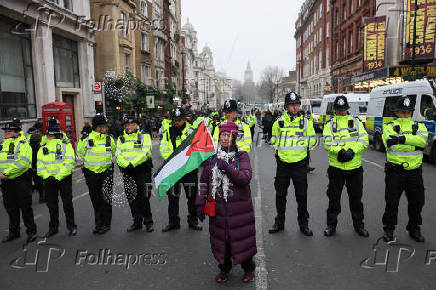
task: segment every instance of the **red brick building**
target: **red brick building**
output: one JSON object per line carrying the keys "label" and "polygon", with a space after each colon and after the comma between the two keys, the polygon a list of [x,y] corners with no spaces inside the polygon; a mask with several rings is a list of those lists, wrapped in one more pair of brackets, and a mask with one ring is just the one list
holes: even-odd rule
{"label": "red brick building", "polygon": [[330,72],[331,60],[331,51],[330,47],[332,34],[331,17],[331,10],[329,4],[329,0],[307,0],[302,6],[295,26],[296,30],[295,34],[296,44],[297,82],[296,89],[303,98],[320,98],[328,91],[331,86]]}
{"label": "red brick building", "polygon": [[357,75],[363,72],[363,18],[367,17],[371,17],[375,15],[375,10],[376,0],[331,0],[331,22],[333,25],[333,36],[331,40],[331,53],[332,65],[331,70],[333,89],[336,92],[353,91],[352,84],[343,81],[353,75]]}

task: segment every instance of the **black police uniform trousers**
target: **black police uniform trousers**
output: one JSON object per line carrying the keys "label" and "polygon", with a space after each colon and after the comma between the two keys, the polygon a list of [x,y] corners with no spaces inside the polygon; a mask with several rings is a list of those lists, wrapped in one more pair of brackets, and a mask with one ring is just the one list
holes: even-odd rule
{"label": "black police uniform trousers", "polygon": [[422,218],[421,214],[425,201],[424,187],[422,173],[422,167],[412,170],[406,170],[400,166],[389,163],[388,162],[385,167],[385,182],[386,186],[385,189],[385,198],[386,206],[382,221],[383,221],[384,229],[394,230],[397,223],[398,208],[401,195],[404,191],[408,201],[408,211],[409,221],[407,226],[407,230],[411,230],[419,228],[422,223]]}
{"label": "black police uniform trousers", "polygon": [[[96,173],[86,168],[83,168],[83,172],[89,191],[89,195],[94,209],[95,225],[95,229],[100,229],[104,227],[109,228],[111,227],[112,211],[112,206],[111,202],[112,200],[113,178],[113,165],[101,173]],[[106,191],[106,197],[105,194],[103,191]]]}
{"label": "black police uniform trousers", "polygon": [[188,224],[194,224],[198,223],[195,202],[198,190],[198,170],[195,170],[187,174],[174,185],[167,193],[169,202],[168,210],[169,218],[169,223],[175,225],[180,225],[179,208],[179,199],[181,192],[181,188],[183,185],[186,194],[188,210]]}
{"label": "black police uniform trousers", "polygon": [[50,220],[49,225],[50,229],[58,229],[59,225],[59,203],[58,194],[61,197],[66,220],[67,229],[71,230],[77,228],[76,223],[75,225],[74,211],[72,199],[72,174],[60,181],[48,179],[44,180],[44,192],[46,196],[46,203],[48,207],[50,216]]}
{"label": "black police uniform trousers", "polygon": [[[150,200],[152,187],[151,184],[151,167],[148,162],[144,162],[131,170],[124,170],[123,173],[130,177],[135,182],[136,186],[136,192],[131,194],[135,197],[132,199],[128,198],[132,216],[134,224],[138,226],[143,224],[148,225],[153,225],[153,222],[149,198]],[[131,180],[123,177],[124,186],[127,196],[131,190],[130,184]]]}
{"label": "black police uniform trousers", "polygon": [[329,199],[329,203],[327,211],[327,226],[337,227],[337,217],[341,211],[341,196],[344,185],[346,185],[347,191],[349,198],[349,205],[353,221],[353,225],[355,228],[359,228],[363,226],[364,214],[363,204],[361,200],[363,193],[363,168],[361,167],[351,170],[344,170],[330,166],[327,171],[329,180],[327,195]]}
{"label": "black police uniform trousers", "polygon": [[251,127],[250,128],[251,135],[252,139],[252,142],[254,142],[254,136],[255,138],[254,134],[255,126]]}
{"label": "black police uniform trousers", "polygon": [[36,234],[37,230],[36,223],[35,225],[32,204],[31,184],[32,180],[30,169],[28,171],[16,178],[3,180],[1,186],[3,193],[3,200],[6,211],[9,217],[9,230],[10,234],[20,234],[20,209],[27,234]]}
{"label": "black police uniform trousers", "polygon": [[291,178],[293,183],[295,191],[295,195],[298,207],[297,209],[298,213],[298,222],[300,227],[308,225],[309,214],[307,210],[307,190],[308,186],[307,179],[307,158],[295,163],[287,163],[280,160],[278,156],[276,156],[277,165],[275,181],[274,184],[276,192],[276,203],[277,215],[275,219],[276,223],[282,226],[284,225],[285,221],[286,206],[288,189]]}

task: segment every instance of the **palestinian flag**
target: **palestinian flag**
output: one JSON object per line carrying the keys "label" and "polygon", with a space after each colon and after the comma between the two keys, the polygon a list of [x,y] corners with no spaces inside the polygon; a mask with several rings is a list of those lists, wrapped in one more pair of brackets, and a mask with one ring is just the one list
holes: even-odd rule
{"label": "palestinian flag", "polygon": [[199,127],[184,140],[174,151],[154,175],[155,184],[159,200],[164,196],[171,187],[185,175],[200,167],[203,162],[215,154],[215,145],[212,137],[204,121],[202,121]]}

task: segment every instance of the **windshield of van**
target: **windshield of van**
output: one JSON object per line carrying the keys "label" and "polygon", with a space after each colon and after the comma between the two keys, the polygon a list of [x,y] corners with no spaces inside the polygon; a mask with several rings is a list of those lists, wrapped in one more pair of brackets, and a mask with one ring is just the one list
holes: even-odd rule
{"label": "windshield of van", "polygon": [[349,104],[350,108],[349,111],[350,115],[356,116],[357,115],[365,115],[367,114],[367,110],[368,102],[350,102]]}
{"label": "windshield of van", "polygon": [[317,106],[313,105],[312,108],[312,113],[315,114],[319,114],[320,112],[320,106]]}

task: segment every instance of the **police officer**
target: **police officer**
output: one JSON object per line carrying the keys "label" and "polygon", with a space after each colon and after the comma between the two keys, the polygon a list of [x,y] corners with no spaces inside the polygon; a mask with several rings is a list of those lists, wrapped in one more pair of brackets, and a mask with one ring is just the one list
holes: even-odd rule
{"label": "police officer", "polygon": [[[252,137],[251,133],[250,128],[247,124],[237,119],[238,115],[238,109],[237,102],[232,99],[227,99],[224,104],[223,111],[225,116],[224,120],[221,124],[229,121],[235,123],[238,127],[238,136],[236,142],[238,149],[250,153],[252,144]],[[214,129],[213,137],[216,144],[218,143],[219,135],[219,126]]]}
{"label": "police officer", "polygon": [[[194,170],[181,178],[173,187],[169,189],[168,194],[169,205],[168,206],[169,224],[161,230],[166,232],[180,228],[179,205],[179,201],[181,186],[183,185],[187,199],[188,211],[188,224],[190,229],[201,231],[202,229],[198,222],[196,211],[195,200],[197,195],[198,185],[198,170]],[[193,131],[190,125],[186,121],[186,114],[184,109],[180,107],[177,107],[172,114],[172,125],[164,131],[160,146],[161,157],[165,160],[170,156]]]}
{"label": "police officer", "polygon": [[75,154],[71,144],[67,141],[63,140],[63,136],[58,124],[55,120],[51,120],[46,133],[47,137],[46,143],[39,149],[37,157],[37,174],[42,177],[44,181],[44,191],[46,198],[46,203],[48,207],[50,215],[49,230],[45,236],[50,237],[58,233],[59,223],[59,208],[58,193],[61,197],[69,236],[75,236],[77,233],[77,227],[75,223],[73,203],[72,202],[72,175],[75,164]]}
{"label": "police officer", "polygon": [[151,210],[149,200],[151,196],[151,176],[152,164],[151,160],[152,152],[152,143],[150,134],[145,134],[140,131],[138,126],[137,119],[133,116],[126,116],[124,119],[124,134],[118,138],[116,151],[117,163],[123,174],[124,187],[127,193],[131,188],[132,179],[136,186],[136,192],[130,193],[135,197],[129,203],[133,219],[133,224],[127,228],[127,232],[131,232],[141,230],[144,224],[148,233],[154,230]]}
{"label": "police officer", "polygon": [[301,232],[307,236],[312,236],[313,234],[308,225],[309,214],[307,210],[307,190],[308,186],[307,179],[307,169],[308,159],[307,155],[308,149],[316,144],[316,138],[313,126],[313,122],[305,117],[304,114],[299,114],[301,101],[299,96],[295,92],[290,92],[285,97],[285,111],[279,119],[275,121],[273,125],[271,143],[274,147],[276,151],[276,158],[277,164],[276,175],[274,184],[276,192],[276,203],[277,215],[275,219],[275,223],[269,231],[272,234],[284,230],[286,207],[286,197],[291,178],[294,184],[296,200],[298,205],[298,221]]}
{"label": "police officer", "polygon": [[324,147],[327,151],[330,165],[327,172],[329,180],[327,195],[329,199],[329,203],[327,211],[327,227],[324,232],[324,236],[331,236],[336,233],[337,217],[341,211],[341,195],[344,184],[346,185],[350,203],[350,209],[353,221],[353,225],[357,234],[363,237],[369,237],[369,233],[364,227],[364,211],[362,202],[363,186],[363,169],[361,164],[362,152],[368,148],[368,135],[361,121],[357,118],[353,117],[348,114],[349,105],[346,96],[337,96],[334,102],[333,107],[335,115],[324,127],[323,135],[324,137]]}
{"label": "police officer", "polygon": [[34,220],[32,205],[32,197],[31,193],[32,185],[32,179],[30,171],[32,156],[32,150],[26,139],[20,136],[21,129],[15,122],[11,121],[5,125],[3,129],[5,138],[0,146],[0,177],[3,194],[4,205],[9,217],[9,234],[3,238],[2,242],[8,242],[16,239],[20,237],[20,209],[28,237],[27,242],[35,241],[37,229]]}
{"label": "police officer", "polygon": [[394,240],[394,231],[397,224],[397,219],[399,200],[404,190],[408,201],[408,209],[409,221],[407,227],[410,236],[417,242],[424,242],[424,238],[421,233],[420,228],[422,221],[421,212],[425,202],[422,168],[423,151],[427,144],[428,134],[426,126],[424,124],[413,121],[411,117],[415,106],[415,101],[406,95],[405,97],[398,98],[395,111],[397,118],[392,122],[386,123],[383,127],[383,140],[387,153],[387,161],[385,167],[385,181],[386,185],[385,190],[385,197],[386,205],[385,212],[383,216],[384,234],[384,240],[387,242]]}
{"label": "police officer", "polygon": [[244,120],[247,125],[249,126],[252,138],[254,138],[254,131],[256,123],[256,119],[252,114],[251,116],[251,111],[246,111],[246,115]]}
{"label": "police officer", "polygon": [[[111,198],[111,194],[104,195],[104,190],[108,193],[112,193],[113,165],[112,158],[114,157],[116,149],[116,145],[113,139],[108,133],[108,122],[106,118],[103,114],[97,114],[92,121],[92,130],[90,134],[79,141],[77,148],[77,153],[84,161],[83,173],[89,190],[89,194],[94,210],[95,223],[94,234],[104,234],[110,230],[112,214]],[[103,188],[105,185],[107,188]]]}

